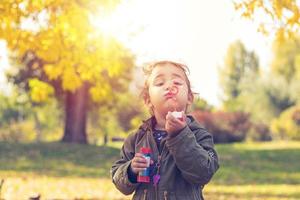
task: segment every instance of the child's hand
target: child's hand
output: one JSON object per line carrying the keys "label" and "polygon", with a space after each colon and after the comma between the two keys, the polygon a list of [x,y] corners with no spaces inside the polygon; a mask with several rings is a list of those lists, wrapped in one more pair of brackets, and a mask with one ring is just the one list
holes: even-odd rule
{"label": "child's hand", "polygon": [[144,155],[140,153],[136,153],[134,157],[131,161],[131,166],[130,164],[131,170],[132,172],[136,174],[137,174],[141,171],[145,170],[148,166],[149,167],[147,164],[147,160],[142,156]]}
{"label": "child's hand", "polygon": [[169,135],[170,134],[171,136],[175,136],[176,134],[177,133],[187,125],[186,122],[186,116],[183,112],[182,115],[182,119],[175,118],[172,114],[172,112],[168,112],[168,114],[166,116],[166,120],[165,129]]}

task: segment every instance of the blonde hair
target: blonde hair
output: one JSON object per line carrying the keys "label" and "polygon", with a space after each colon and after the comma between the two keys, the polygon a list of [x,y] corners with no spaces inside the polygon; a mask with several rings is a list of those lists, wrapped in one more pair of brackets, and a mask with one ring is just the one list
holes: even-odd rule
{"label": "blonde hair", "polygon": [[[154,62],[144,67],[143,70],[145,77],[145,81],[140,95],[143,99],[145,103],[150,98],[149,93],[149,84],[148,82],[149,78],[153,71],[156,66],[160,65],[164,65],[169,64],[174,65],[174,66],[179,68],[184,72],[185,78],[186,83],[188,88],[188,95],[192,95],[190,96],[194,97],[194,92],[192,92],[191,86],[190,82],[188,78],[188,74],[190,73],[188,66],[184,64],[166,60],[162,60],[164,61],[160,61]],[[153,115],[152,111],[151,114]]]}

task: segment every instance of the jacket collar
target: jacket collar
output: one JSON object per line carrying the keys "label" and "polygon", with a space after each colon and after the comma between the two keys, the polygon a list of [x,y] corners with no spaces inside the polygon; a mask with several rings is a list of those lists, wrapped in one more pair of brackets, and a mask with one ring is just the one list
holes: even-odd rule
{"label": "jacket collar", "polygon": [[152,130],[152,127],[154,127],[156,122],[156,120],[154,116],[152,116],[146,120],[143,120],[143,124],[141,125],[139,129],[144,130],[142,131]]}

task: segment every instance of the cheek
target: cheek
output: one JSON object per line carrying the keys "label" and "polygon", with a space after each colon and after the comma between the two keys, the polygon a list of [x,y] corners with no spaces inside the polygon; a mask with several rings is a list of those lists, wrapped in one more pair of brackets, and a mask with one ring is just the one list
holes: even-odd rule
{"label": "cheek", "polygon": [[185,98],[185,97],[188,98],[188,88],[186,87],[182,87],[180,90],[180,92],[181,96]]}
{"label": "cheek", "polygon": [[156,96],[154,95],[158,96],[157,95],[162,93],[161,88],[159,87],[150,87],[149,89],[149,93],[150,97],[152,95]]}
{"label": "cheek", "polygon": [[152,87],[150,88],[149,89],[149,97],[151,102],[155,101],[155,100],[157,97],[159,93],[158,89]]}

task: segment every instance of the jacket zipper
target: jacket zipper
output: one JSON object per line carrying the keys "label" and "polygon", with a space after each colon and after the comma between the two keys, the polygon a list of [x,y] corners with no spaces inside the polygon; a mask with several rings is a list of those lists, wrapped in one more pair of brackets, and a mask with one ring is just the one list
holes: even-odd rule
{"label": "jacket zipper", "polygon": [[[160,170],[162,157],[165,147],[165,143],[160,153],[159,149],[158,148],[159,156],[158,154],[158,159],[157,164],[158,162],[157,174],[160,175]],[[159,200],[158,195],[158,187],[159,181],[155,187],[156,193],[156,200]],[[165,197],[165,194],[164,195]],[[165,198],[166,200],[166,197]]]}
{"label": "jacket zipper", "polygon": [[[161,158],[165,148],[165,144],[163,147],[160,153],[159,148],[160,147],[157,147],[156,143],[153,137],[153,133],[151,129],[150,130],[151,138],[153,139],[152,142],[154,142],[155,146],[154,144],[155,147],[153,147],[157,150],[158,154],[158,162],[157,160],[158,165],[157,174],[161,175],[160,174],[160,172]],[[158,195],[158,186],[159,182],[154,188],[155,190],[155,194],[156,198],[154,199],[159,200]]]}
{"label": "jacket zipper", "polygon": [[[161,156],[159,152],[157,163],[157,173],[159,176],[160,172],[160,166],[161,162],[160,164],[161,160]],[[158,197],[158,187],[159,181],[155,186],[156,200],[160,199]]]}
{"label": "jacket zipper", "polygon": [[[159,151],[159,147],[157,147],[156,143],[153,137],[153,132],[150,128],[150,131],[148,132],[150,135],[151,140],[153,141],[151,141],[154,145],[155,143],[154,148],[158,153],[158,156],[157,161],[158,169],[157,169],[159,173],[160,164],[161,156],[161,152]],[[158,184],[154,186],[155,194],[155,200],[159,200],[158,195],[158,186],[159,182]]]}
{"label": "jacket zipper", "polygon": [[144,191],[143,200],[146,200],[147,194],[147,189],[144,189]]}

